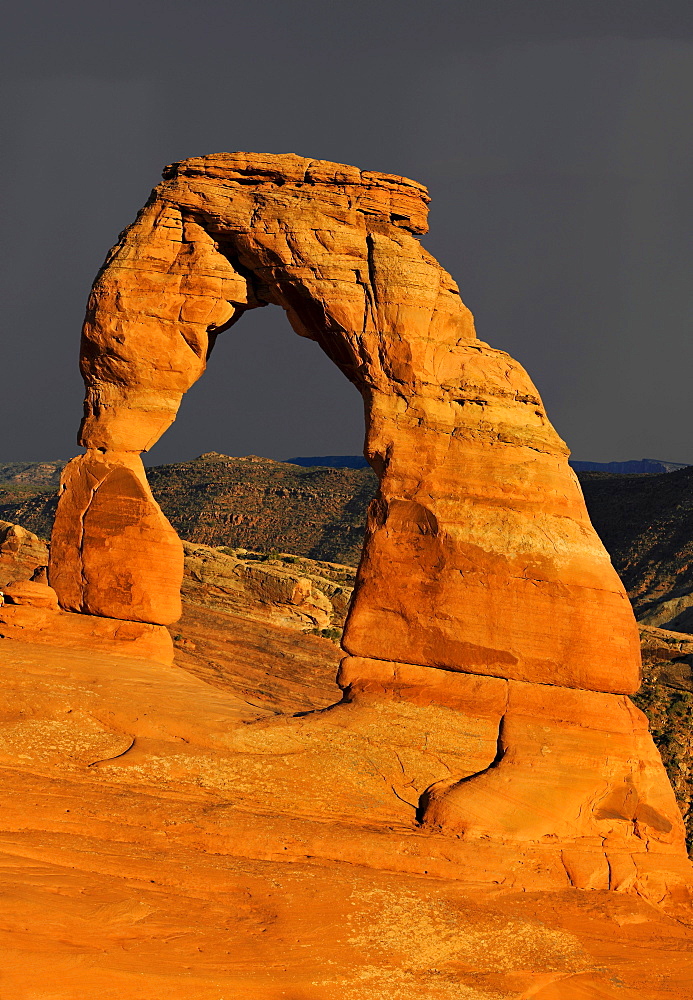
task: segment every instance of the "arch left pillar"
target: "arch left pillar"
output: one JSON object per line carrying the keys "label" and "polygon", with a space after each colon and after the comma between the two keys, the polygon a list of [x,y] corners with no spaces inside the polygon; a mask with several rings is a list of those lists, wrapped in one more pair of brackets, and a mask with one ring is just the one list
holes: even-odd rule
{"label": "arch left pillar", "polygon": [[78,438],[87,453],[72,460],[63,472],[60,498],[52,536],[49,575],[64,610],[131,621],[167,626],[181,617],[180,588],[183,572],[183,545],[153,497],[140,455],[154,444],[174,420],[183,394],[200,377],[217,333],[257,302],[245,278],[234,271],[202,227],[183,219],[179,208],[166,202],[146,205],[110,254],[92,289],[82,334],[81,367],[86,386],[85,415]]}

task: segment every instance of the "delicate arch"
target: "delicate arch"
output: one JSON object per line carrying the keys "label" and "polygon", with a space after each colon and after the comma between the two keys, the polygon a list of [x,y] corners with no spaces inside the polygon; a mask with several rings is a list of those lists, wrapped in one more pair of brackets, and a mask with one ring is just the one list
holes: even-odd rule
{"label": "delicate arch", "polygon": [[[80,441],[88,450],[66,470],[52,544],[51,579],[65,608],[121,618],[168,624],[177,617],[182,558],[179,542],[151,496],[138,454],[153,445],[175,418],[182,395],[202,373],[216,336],[250,309],[272,303],[283,307],[295,332],[316,341],[363,394],[366,412],[366,455],[380,479],[380,491],[372,507],[354,600],[344,636],[344,650],[353,656],[604,691],[633,691],[638,683],[637,633],[627,597],[588,519],[579,486],[567,463],[568,451],[548,421],[536,389],[516,361],[476,340],[472,318],[451,278],[416,240],[426,229],[427,193],[421,185],[403,178],[295,156],[234,153],[193,158],[166,168],[163,181],[108,257],[92,289],[83,332],[81,363],[87,391]],[[104,540],[103,511],[116,520],[126,508],[121,536]]]}

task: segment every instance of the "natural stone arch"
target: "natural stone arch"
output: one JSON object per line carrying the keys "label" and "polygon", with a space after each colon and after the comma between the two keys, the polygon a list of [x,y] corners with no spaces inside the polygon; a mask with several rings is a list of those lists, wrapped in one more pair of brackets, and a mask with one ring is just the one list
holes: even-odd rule
{"label": "natural stone arch", "polygon": [[[296,333],[315,339],[365,397],[367,456],[382,482],[373,507],[353,608],[345,634],[345,650],[356,655],[599,690],[631,691],[637,686],[637,634],[625,592],[589,522],[579,487],[567,464],[568,450],[548,422],[536,389],[516,361],[476,340],[472,317],[460,299],[456,284],[415,238],[426,230],[427,194],[415,181],[291,155],[218,154],[174,164],[109,256],[93,287],[84,327],[81,361],[87,392],[80,442],[90,451],[67,474],[53,544],[52,580],[65,607],[121,618],[167,623],[177,618],[180,556],[149,496],[136,455],[152,446],[174,419],[183,393],[202,374],[216,335],[252,308],[272,302],[283,307]],[[84,529],[79,553],[66,528],[74,521],[75,491]],[[99,540],[102,526],[112,531],[108,547]]]}
{"label": "natural stone arch", "polygon": [[[193,158],[166,168],[163,181],[109,255],[93,286],[84,327],[81,361],[87,392],[80,441],[88,450],[66,468],[51,547],[50,578],[65,609],[129,620],[166,624],[178,618],[182,547],[149,492],[139,453],[151,447],[174,420],[182,395],[203,372],[214,338],[249,310],[272,302],[283,307],[296,333],[314,339],[363,394],[366,417],[366,455],[379,477],[345,638],[340,681],[349,698],[372,691],[407,698],[434,698],[488,713],[499,722],[498,758],[475,777],[437,782],[422,798],[422,817],[432,828],[524,838],[613,835],[655,816],[653,838],[682,850],[682,824],[656,752],[638,714],[624,696],[640,684],[637,628],[624,589],[589,521],[579,485],[567,462],[569,451],[554,431],[528,375],[508,355],[480,342],[453,280],[415,238],[426,230],[427,193],[412,180],[296,156],[235,153]],[[544,759],[542,739],[557,750]],[[603,729],[617,738],[605,746]]]}

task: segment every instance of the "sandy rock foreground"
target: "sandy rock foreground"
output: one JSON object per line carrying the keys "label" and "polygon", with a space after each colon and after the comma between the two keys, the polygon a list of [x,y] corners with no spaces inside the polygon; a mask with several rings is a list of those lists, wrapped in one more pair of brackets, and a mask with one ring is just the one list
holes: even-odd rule
{"label": "sandy rock foreground", "polygon": [[[183,648],[174,667],[126,657],[3,640],[0,649],[2,703],[0,848],[2,891],[0,996],[14,1000],[68,1000],[115,997],[130,1000],[256,1000],[410,1000],[494,1000],[531,997],[540,1000],[658,1000],[693,997],[693,915],[681,897],[661,905],[632,893],[574,889],[536,845],[513,857],[496,845],[425,833],[416,826],[406,774],[422,774],[432,762],[402,741],[420,726],[437,727],[437,746],[451,712],[408,707],[409,718],[385,706],[343,706],[321,715],[292,718],[287,714],[330,703],[338,652],[330,640],[188,604],[185,635],[198,633],[225,645],[225,660],[204,679],[189,672],[197,651]],[[467,734],[467,749],[479,734]]]}

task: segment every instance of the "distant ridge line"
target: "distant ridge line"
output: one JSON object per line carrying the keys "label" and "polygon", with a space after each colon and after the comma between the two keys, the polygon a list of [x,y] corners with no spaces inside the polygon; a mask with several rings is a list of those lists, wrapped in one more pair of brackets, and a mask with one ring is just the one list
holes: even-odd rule
{"label": "distant ridge line", "polygon": [[678,463],[649,459],[620,462],[601,463],[585,461],[570,461],[569,463],[574,470],[578,472],[594,471],[621,474],[658,474],[672,472],[690,467],[690,463]]}
{"label": "distant ridge line", "polygon": [[328,456],[298,457],[288,458],[284,460],[287,463],[307,467],[316,466],[338,468],[365,468],[369,467],[366,459],[362,456],[354,455],[348,456]]}
{"label": "distant ridge line", "polygon": [[[596,471],[618,474],[658,474],[675,471],[690,467],[690,463],[678,463],[649,459],[602,463],[586,461],[570,461],[569,463],[574,470],[580,472]],[[305,467],[360,468],[369,467],[366,459],[361,456],[351,455],[347,456],[328,456],[294,457],[285,459],[286,463]]]}

